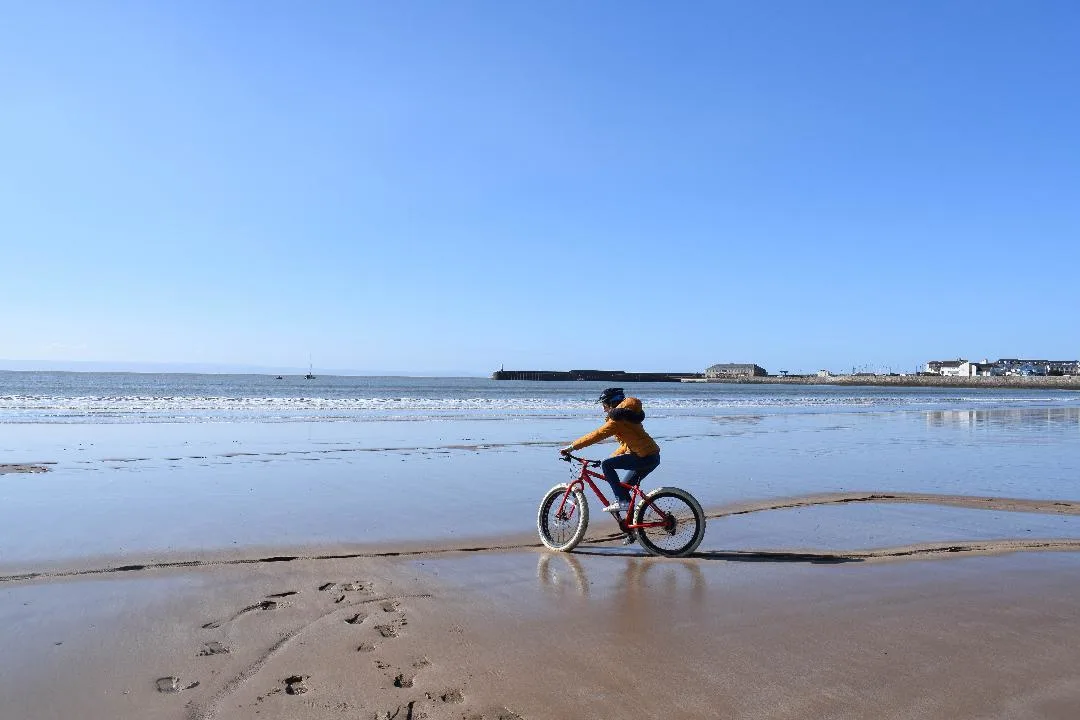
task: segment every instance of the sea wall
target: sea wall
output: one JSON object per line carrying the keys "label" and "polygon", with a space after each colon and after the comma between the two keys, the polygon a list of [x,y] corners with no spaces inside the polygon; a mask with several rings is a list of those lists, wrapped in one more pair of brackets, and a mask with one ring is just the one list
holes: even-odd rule
{"label": "sea wall", "polygon": [[581,370],[559,371],[537,370],[506,370],[502,369],[492,373],[493,380],[559,381],[575,381],[584,380],[620,383],[637,382],[678,382],[684,379],[696,378],[701,379],[705,376],[701,373],[676,373],[628,372],[620,370]]}

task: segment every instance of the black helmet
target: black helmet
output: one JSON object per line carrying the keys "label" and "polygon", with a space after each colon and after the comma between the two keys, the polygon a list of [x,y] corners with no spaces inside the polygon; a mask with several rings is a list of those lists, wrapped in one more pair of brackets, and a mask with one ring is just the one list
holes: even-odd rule
{"label": "black helmet", "polygon": [[611,406],[617,406],[625,397],[623,389],[614,387],[605,389],[599,396],[598,401],[603,404]]}

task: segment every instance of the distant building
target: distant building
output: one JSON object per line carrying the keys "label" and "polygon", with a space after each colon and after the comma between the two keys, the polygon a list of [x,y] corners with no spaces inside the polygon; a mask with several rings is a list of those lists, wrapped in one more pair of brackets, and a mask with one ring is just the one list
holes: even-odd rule
{"label": "distant building", "polygon": [[943,361],[929,361],[926,365],[926,372],[948,377],[969,377],[975,375],[977,365],[963,359]]}
{"label": "distant building", "polygon": [[1080,375],[1080,360],[1058,361],[1004,358],[991,362],[985,359],[981,364],[961,359],[945,361],[927,361],[924,372],[937,375],[966,377],[979,376],[1045,376]]}
{"label": "distant building", "polygon": [[950,377],[964,377],[987,376],[992,374],[993,364],[986,361],[979,363],[961,359],[946,361],[929,361],[925,367],[925,372]]}
{"label": "distant building", "polygon": [[1049,375],[1080,375],[1080,361],[1074,360],[1072,361],[1051,361],[1049,364]]}
{"label": "distant building", "polygon": [[743,377],[768,376],[767,370],[755,364],[747,364],[729,363],[727,364],[716,364],[711,366],[706,369],[705,374],[705,378],[732,378]]}
{"label": "distant building", "polygon": [[994,375],[1048,376],[1080,375],[1080,361],[1074,360],[1060,360],[1056,361],[1044,360],[1020,359],[1012,358],[1008,359],[1001,359],[994,363]]}

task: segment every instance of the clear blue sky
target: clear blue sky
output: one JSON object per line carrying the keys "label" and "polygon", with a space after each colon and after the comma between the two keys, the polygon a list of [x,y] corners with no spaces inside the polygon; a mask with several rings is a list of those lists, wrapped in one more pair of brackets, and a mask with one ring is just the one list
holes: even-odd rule
{"label": "clear blue sky", "polygon": [[299,367],[312,356],[317,368],[485,373],[496,368],[695,370],[716,362],[757,362],[771,371],[868,366],[909,370],[930,358],[1079,357],[1080,342],[1080,4],[1073,2],[420,2],[200,2],[40,2],[7,4],[0,32],[0,358],[12,361],[124,361]]}

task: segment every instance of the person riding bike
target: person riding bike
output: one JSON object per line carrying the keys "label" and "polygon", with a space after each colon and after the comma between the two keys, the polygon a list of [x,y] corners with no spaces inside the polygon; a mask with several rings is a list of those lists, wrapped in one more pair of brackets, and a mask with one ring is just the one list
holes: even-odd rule
{"label": "person riding bike", "polygon": [[645,416],[640,399],[626,396],[622,388],[606,388],[598,398],[607,417],[606,422],[596,430],[579,438],[559,451],[564,454],[592,445],[614,435],[621,442],[614,454],[601,463],[605,479],[610,485],[615,498],[614,502],[602,509],[608,512],[628,512],[630,505],[630,492],[619,483],[618,469],[629,471],[622,482],[631,485],[637,485],[660,464],[659,446],[642,426]]}

